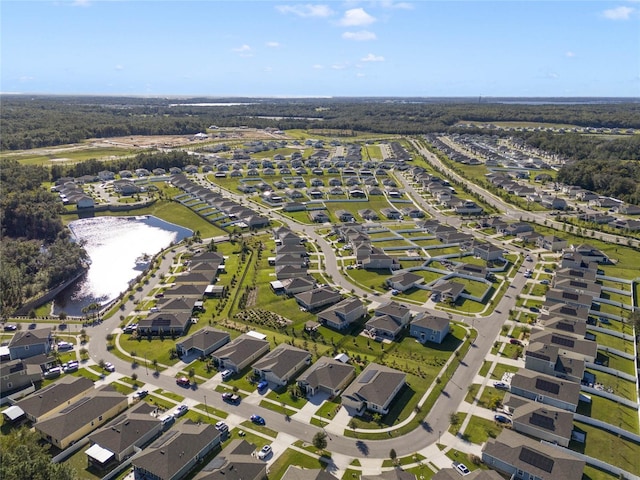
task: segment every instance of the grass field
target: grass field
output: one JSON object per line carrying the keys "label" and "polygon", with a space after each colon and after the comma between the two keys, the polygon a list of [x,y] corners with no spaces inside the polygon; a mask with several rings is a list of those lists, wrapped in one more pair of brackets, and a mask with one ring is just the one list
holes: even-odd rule
{"label": "grass field", "polygon": [[584,445],[571,442],[570,448],[586,454],[593,457],[618,466],[623,469],[636,475],[640,475],[640,462],[637,461],[640,456],[640,444],[622,438],[617,435],[581,422],[574,421],[574,426],[579,430],[585,433],[587,438]]}
{"label": "grass field", "polygon": [[26,165],[40,165],[49,166],[55,164],[68,164],[75,163],[90,159],[113,159],[113,157],[120,157],[134,154],[136,151],[132,149],[116,148],[107,148],[109,147],[97,148],[88,146],[72,150],[67,146],[56,148],[47,148],[52,153],[44,154],[30,154],[26,151],[23,153],[16,153],[16,152],[0,154],[0,159],[11,159],[16,160]]}

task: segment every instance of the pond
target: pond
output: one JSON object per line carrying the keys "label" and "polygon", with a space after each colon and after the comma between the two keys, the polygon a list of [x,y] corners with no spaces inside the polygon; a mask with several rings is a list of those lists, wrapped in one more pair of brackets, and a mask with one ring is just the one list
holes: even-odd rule
{"label": "pond", "polygon": [[59,294],[54,301],[54,315],[64,312],[71,316],[83,316],[82,309],[92,303],[106,304],[128,289],[129,285],[148,265],[153,256],[172,244],[192,235],[193,231],[167,222],[152,216],[116,217],[103,216],[72,221],[69,226],[76,240],[83,243],[91,262],[88,272],[78,281]]}

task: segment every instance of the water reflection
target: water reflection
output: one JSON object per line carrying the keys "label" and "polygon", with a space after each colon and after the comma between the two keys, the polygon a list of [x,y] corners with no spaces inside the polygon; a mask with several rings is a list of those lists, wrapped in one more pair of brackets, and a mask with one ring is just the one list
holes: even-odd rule
{"label": "water reflection", "polygon": [[136,217],[110,217],[106,216],[76,220],[69,225],[77,240],[85,242],[85,248],[91,260],[90,269],[82,279],[61,293],[54,301],[54,313],[58,314],[63,311],[71,316],[81,316],[83,307],[95,302],[103,304],[115,298],[122,292],[126,291],[131,280],[138,276],[147,265],[145,256],[151,257],[174,242],[178,242],[192,234],[191,230],[169,223],[152,216]]}

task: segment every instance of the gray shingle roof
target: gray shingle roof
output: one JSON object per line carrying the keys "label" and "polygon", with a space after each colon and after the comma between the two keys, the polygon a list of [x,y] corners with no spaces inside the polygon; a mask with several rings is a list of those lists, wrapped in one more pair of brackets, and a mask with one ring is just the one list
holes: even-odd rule
{"label": "gray shingle roof", "polygon": [[83,377],[63,376],[61,379],[45,388],[17,402],[17,405],[28,415],[37,418],[65,404],[71,399],[84,392],[93,390],[94,386],[93,382],[87,378]]}
{"label": "gray shingle roof", "polygon": [[236,364],[240,364],[246,359],[258,351],[269,345],[268,341],[260,339],[244,334],[235,339],[230,343],[217,350],[213,355],[217,358],[226,358]]}
{"label": "gray shingle roof", "polygon": [[192,348],[196,348],[202,350],[206,350],[213,345],[218,343],[226,338],[228,343],[230,337],[229,333],[209,327],[204,327],[178,343],[184,350],[188,350]]}
{"label": "gray shingle roof", "polygon": [[352,383],[343,391],[343,396],[352,397],[377,405],[384,405],[400,383],[404,383],[406,378],[406,374],[397,370],[375,363],[370,363]]}
{"label": "gray shingle roof", "polygon": [[333,391],[341,386],[346,379],[354,375],[355,369],[352,365],[349,365],[329,357],[323,356],[316,361],[297,381],[307,384],[314,389],[321,386],[325,387]]}
{"label": "gray shingle roof", "polygon": [[284,377],[293,367],[306,360],[311,358],[310,353],[299,348],[285,344],[280,344],[273,350],[252,365],[255,370],[269,370],[279,378]]}

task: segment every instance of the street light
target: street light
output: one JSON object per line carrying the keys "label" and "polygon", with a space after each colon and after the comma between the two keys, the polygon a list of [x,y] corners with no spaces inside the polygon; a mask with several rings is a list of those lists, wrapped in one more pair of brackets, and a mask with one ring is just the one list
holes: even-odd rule
{"label": "street light", "polygon": [[204,395],[205,410],[207,414],[207,417],[210,418],[209,411],[208,413],[208,408],[207,404],[206,395]]}

